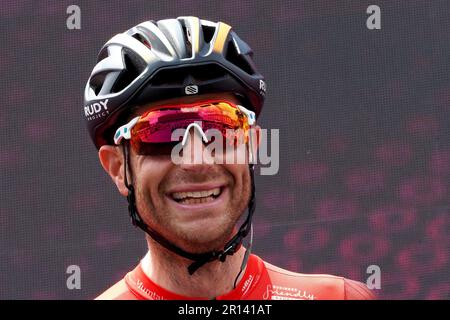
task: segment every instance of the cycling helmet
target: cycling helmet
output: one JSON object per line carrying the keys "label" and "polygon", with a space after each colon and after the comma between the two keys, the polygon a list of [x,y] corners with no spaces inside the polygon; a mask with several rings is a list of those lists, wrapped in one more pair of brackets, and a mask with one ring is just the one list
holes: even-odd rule
{"label": "cycling helmet", "polygon": [[264,100],[266,87],[263,76],[257,71],[252,58],[253,54],[251,49],[232,29],[228,24],[221,22],[213,22],[190,16],[156,21],[147,21],[113,37],[103,46],[98,55],[97,63],[92,71],[85,88],[84,97],[84,112],[89,133],[97,148],[105,144],[113,144],[114,131],[125,122],[133,110],[143,105],[160,100],[190,95],[223,92],[232,92],[258,116],[261,111]]}

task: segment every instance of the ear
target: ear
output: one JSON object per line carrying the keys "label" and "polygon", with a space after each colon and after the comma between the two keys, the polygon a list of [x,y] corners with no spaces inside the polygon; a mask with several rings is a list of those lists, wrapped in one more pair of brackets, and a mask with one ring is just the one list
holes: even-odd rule
{"label": "ear", "polygon": [[110,145],[103,145],[100,149],[98,153],[99,159],[104,170],[108,173],[118,189],[120,193],[124,196],[128,196],[128,190],[125,184],[124,173],[124,160],[122,151],[119,147]]}

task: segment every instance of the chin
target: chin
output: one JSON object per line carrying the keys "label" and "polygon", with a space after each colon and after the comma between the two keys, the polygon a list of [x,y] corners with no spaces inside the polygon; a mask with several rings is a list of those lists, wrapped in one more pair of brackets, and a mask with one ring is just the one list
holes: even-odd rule
{"label": "chin", "polygon": [[225,244],[229,241],[233,235],[232,233],[233,227],[225,229],[226,228],[221,229],[216,226],[211,226],[211,225],[206,228],[200,228],[198,227],[193,230],[192,228],[180,230],[178,238],[179,245],[186,249],[188,251],[194,253],[200,253],[208,251],[222,249]]}

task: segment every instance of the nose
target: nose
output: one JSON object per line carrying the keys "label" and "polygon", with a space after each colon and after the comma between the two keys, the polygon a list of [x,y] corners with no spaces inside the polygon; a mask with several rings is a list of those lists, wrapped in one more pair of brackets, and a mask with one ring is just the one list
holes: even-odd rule
{"label": "nose", "polygon": [[203,131],[199,125],[193,125],[188,127],[183,140],[184,144],[182,152],[182,161],[181,165],[186,166],[202,164],[208,163],[208,158],[204,152],[205,148],[204,142],[208,141]]}

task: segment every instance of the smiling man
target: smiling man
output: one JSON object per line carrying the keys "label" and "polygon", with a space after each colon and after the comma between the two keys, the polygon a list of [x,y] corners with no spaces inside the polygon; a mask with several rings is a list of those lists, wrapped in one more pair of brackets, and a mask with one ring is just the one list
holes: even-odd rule
{"label": "smiling man", "polygon": [[[374,297],[363,283],[331,275],[309,275],[290,272],[269,264],[251,252],[253,231],[252,220],[255,207],[254,197],[253,158],[259,137],[255,121],[262,109],[265,93],[265,81],[253,63],[251,49],[226,23],[216,23],[194,17],[179,18],[144,22],[121,34],[116,35],[103,46],[85,89],[85,115],[90,135],[99,151],[100,162],[123,196],[127,197],[132,222],[147,233],[148,252],[141,262],[120,281],[97,298],[102,299],[369,299]],[[212,140],[219,146],[233,146],[212,152],[215,162],[205,160],[205,148],[211,145]],[[237,150],[244,153],[244,163],[222,161],[229,153]],[[175,163],[173,150],[181,144],[182,161]],[[217,134],[214,140],[207,137],[208,130],[215,130]],[[184,130],[180,136],[174,138],[174,132],[179,129]],[[249,243],[246,249],[242,242],[249,235]],[[243,134],[229,134],[230,129]],[[238,149],[243,144],[251,147]]]}

